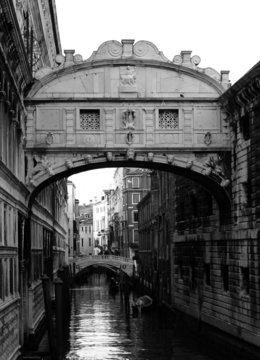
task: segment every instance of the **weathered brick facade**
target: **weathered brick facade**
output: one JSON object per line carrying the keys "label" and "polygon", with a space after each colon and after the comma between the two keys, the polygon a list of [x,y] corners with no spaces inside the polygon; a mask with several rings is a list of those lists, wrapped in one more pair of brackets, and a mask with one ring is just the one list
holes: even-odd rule
{"label": "weathered brick facade", "polygon": [[[230,126],[232,149],[231,159],[225,163],[231,165],[230,209],[226,212],[221,209],[219,199],[195,182],[173,174],[156,173],[154,184],[158,185],[158,191],[154,190],[139,205],[140,217],[140,269],[144,285],[149,285],[158,299],[172,307],[196,318],[203,323],[211,325],[251,344],[260,346],[260,325],[259,258],[260,251],[259,238],[260,181],[260,65],[258,64],[219,98],[227,115],[227,120]],[[168,265],[152,267],[156,274],[153,278],[147,275],[151,270],[151,264],[157,264],[153,257],[157,257],[157,263]],[[160,239],[157,241],[145,242],[145,237],[149,236],[153,223],[155,224],[151,239]],[[161,220],[168,214],[171,226]],[[154,210],[145,218],[149,207]],[[168,291],[167,282],[172,284]]]}

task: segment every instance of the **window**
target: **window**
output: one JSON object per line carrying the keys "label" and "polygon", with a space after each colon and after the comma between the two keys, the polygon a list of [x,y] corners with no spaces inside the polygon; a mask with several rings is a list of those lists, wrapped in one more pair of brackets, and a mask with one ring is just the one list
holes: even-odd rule
{"label": "window", "polygon": [[91,247],[91,238],[89,238],[89,247]]}
{"label": "window", "polygon": [[210,263],[205,263],[204,266],[204,276],[205,284],[209,286],[211,285],[211,270]]}
{"label": "window", "polygon": [[134,204],[138,204],[140,200],[140,194],[138,193],[133,193],[132,196],[132,203]]}
{"label": "window", "polygon": [[133,177],[132,180],[132,188],[139,188],[139,177]]}
{"label": "window", "polygon": [[133,234],[133,239],[134,243],[138,243],[139,237],[139,233],[137,229],[134,229]]}
{"label": "window", "polygon": [[183,263],[182,259],[180,259],[178,269],[179,278],[182,280],[183,278],[183,272],[184,274],[183,267]]}
{"label": "window", "polygon": [[190,276],[191,288],[193,291],[196,287],[196,283],[195,270],[195,262],[193,259],[190,265]]}
{"label": "window", "polygon": [[133,222],[138,222],[138,211],[133,211]]}
{"label": "window", "polygon": [[162,129],[166,130],[171,129],[169,130],[178,129],[179,125],[179,121],[178,110],[166,109],[168,110],[159,110],[159,128]]}
{"label": "window", "polygon": [[249,294],[249,268],[247,267],[241,267],[241,292],[246,295],[247,294]]}
{"label": "window", "polygon": [[248,140],[250,137],[250,122],[249,115],[247,115],[243,116],[240,120],[240,124],[241,132],[243,136],[244,140]]}
{"label": "window", "polygon": [[10,273],[9,282],[10,294],[12,294],[13,296],[14,290],[14,274],[13,263],[14,259],[10,258],[9,262],[10,268]]}
{"label": "window", "polygon": [[83,248],[83,243],[84,239],[82,237],[81,239],[81,245]]}
{"label": "window", "polygon": [[4,232],[4,244],[7,245],[7,240],[8,234],[7,229],[8,231],[7,226],[8,226],[7,221],[7,206],[8,205],[4,204],[4,225],[3,223],[4,230],[3,228]]}
{"label": "window", "polygon": [[2,207],[3,209],[3,204],[0,200],[0,244],[4,243],[3,242],[3,214]]}
{"label": "window", "polygon": [[229,269],[228,265],[222,265],[221,272],[222,276],[223,286],[224,291],[228,291],[229,289]]}
{"label": "window", "polygon": [[83,130],[100,130],[100,114],[99,110],[93,110],[88,109],[84,110],[80,110],[80,128]]}
{"label": "window", "polygon": [[3,263],[3,259],[0,259],[0,300],[4,300],[4,272]]}

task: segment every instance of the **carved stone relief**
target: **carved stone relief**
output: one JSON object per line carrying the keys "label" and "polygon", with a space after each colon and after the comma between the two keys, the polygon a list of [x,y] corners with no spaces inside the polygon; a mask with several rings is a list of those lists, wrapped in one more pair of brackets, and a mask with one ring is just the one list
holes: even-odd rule
{"label": "carved stone relief", "polygon": [[121,69],[120,76],[120,82],[119,91],[122,92],[137,92],[136,77],[135,68],[133,67],[128,66],[125,68]]}

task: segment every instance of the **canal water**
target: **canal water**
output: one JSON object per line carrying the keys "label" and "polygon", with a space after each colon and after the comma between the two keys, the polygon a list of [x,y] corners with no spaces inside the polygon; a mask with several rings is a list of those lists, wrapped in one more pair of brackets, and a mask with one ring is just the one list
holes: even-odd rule
{"label": "canal water", "polygon": [[188,330],[179,329],[176,325],[172,316],[159,310],[154,310],[148,313],[143,313],[140,315],[134,315],[130,305],[134,298],[134,294],[130,294],[129,303],[120,292],[111,291],[109,287],[108,280],[105,274],[94,274],[89,278],[88,282],[72,289],[72,300],[71,317],[69,329],[69,349],[65,355],[65,359],[72,360],[124,360],[134,360],[223,360],[224,357],[210,351],[210,347],[204,347],[199,340],[191,336]]}

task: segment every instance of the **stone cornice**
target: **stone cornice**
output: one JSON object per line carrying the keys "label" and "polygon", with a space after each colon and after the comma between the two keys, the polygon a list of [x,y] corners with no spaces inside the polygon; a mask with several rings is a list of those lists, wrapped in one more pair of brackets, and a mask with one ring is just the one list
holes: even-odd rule
{"label": "stone cornice", "polygon": [[24,197],[28,196],[29,192],[27,188],[24,183],[23,183],[18,179],[15,176],[3,163],[0,159],[0,178],[4,179],[8,182],[11,183],[14,188],[21,193]]}

